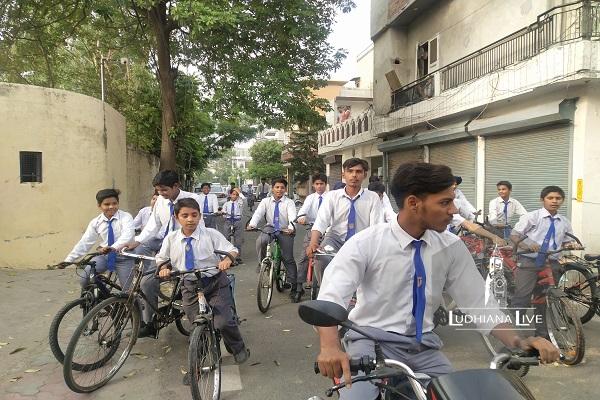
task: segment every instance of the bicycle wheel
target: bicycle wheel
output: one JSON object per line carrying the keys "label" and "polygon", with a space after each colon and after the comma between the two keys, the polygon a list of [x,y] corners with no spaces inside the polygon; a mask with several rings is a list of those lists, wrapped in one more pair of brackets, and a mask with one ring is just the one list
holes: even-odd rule
{"label": "bicycle wheel", "polygon": [[274,264],[274,271],[276,279],[276,287],[278,292],[282,292],[285,290],[286,278],[286,270],[285,268],[281,269],[281,259],[277,259],[279,260],[273,260]]}
{"label": "bicycle wheel", "polygon": [[[490,355],[495,356],[507,348],[500,340],[491,335],[487,335],[480,333],[482,339],[486,348]],[[529,371],[529,365],[525,365],[516,370],[511,370],[507,369],[506,371],[510,371],[520,377],[526,376]]]}
{"label": "bicycle wheel", "polygon": [[272,297],[273,291],[274,272],[272,266],[270,259],[266,258],[261,264],[259,275],[258,285],[256,294],[258,307],[262,313],[266,313],[270,305]]}
{"label": "bicycle wheel", "polygon": [[566,298],[557,296],[549,292],[546,298],[546,322],[549,336],[551,340],[559,349],[565,358],[562,363],[569,365],[574,365],[580,363],[583,358],[585,351],[585,340],[582,325],[580,319],[574,311]]}
{"label": "bicycle wheel", "polygon": [[112,297],[103,301],[92,309],[85,317],[76,330],[67,348],[63,365],[63,371],[65,382],[70,389],[78,393],[85,393],[94,391],[104,385],[117,373],[128,357],[137,338],[140,320],[139,309],[129,303],[127,298],[117,297]]}
{"label": "bicycle wheel", "polygon": [[564,272],[559,280],[558,287],[566,293],[568,302],[572,307],[573,311],[579,316],[582,323],[585,323],[592,319],[596,311],[595,301],[597,294],[596,280],[588,270],[584,268],[575,265],[567,264],[564,268]]}
{"label": "bicycle wheel", "polygon": [[49,331],[49,343],[52,353],[59,362],[63,363],[66,349],[77,327],[85,316],[93,306],[88,297],[83,297],[67,303],[57,312],[51,323]]}
{"label": "bicycle wheel", "polygon": [[215,336],[214,331],[208,322],[195,326],[191,336],[188,354],[191,392],[194,400],[218,400],[220,397],[221,385],[221,361],[219,344]]}

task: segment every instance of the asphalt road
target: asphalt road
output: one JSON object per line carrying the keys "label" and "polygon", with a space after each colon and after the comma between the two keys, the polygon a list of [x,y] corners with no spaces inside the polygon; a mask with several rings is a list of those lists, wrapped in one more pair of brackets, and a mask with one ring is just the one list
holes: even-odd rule
{"label": "asphalt road", "polygon": [[[79,395],[71,392],[64,384],[61,365],[52,357],[47,341],[48,327],[53,316],[64,303],[78,295],[78,281],[73,270],[53,271],[0,269],[0,310],[2,317],[0,328],[0,399],[10,400],[21,399],[184,399],[191,398],[189,389],[180,383],[187,365],[187,340],[172,325],[161,331],[159,339],[139,339],[129,359],[113,380],[104,387],[89,395]],[[318,350],[318,341],[313,329],[302,322],[297,315],[297,305],[291,303],[286,294],[275,294],[268,314],[261,314],[256,305],[256,262],[253,257],[255,233],[249,233],[244,246],[246,263],[234,269],[237,278],[236,299],[239,313],[242,319],[241,330],[252,355],[246,364],[237,367],[230,356],[224,357],[222,399],[233,400],[306,399],[314,395],[323,396],[329,381],[312,373],[312,365]],[[599,398],[600,382],[596,377],[600,368],[600,316],[584,326],[587,344],[585,362],[575,367],[555,365],[533,368],[525,380],[538,399],[586,399]],[[445,343],[445,351],[457,370],[471,368],[486,368],[490,359],[477,332],[454,331],[447,326],[438,331]],[[296,249],[299,256],[303,231],[299,233]]]}

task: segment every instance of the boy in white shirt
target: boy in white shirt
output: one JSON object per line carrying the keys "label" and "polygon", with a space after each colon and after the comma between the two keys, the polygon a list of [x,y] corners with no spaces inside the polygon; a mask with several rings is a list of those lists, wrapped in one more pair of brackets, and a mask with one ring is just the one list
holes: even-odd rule
{"label": "boy in white shirt", "polygon": [[225,220],[223,228],[223,235],[229,240],[229,230],[232,225],[234,228],[234,243],[233,243],[238,250],[238,262],[241,262],[241,256],[243,241],[243,232],[244,228],[242,220],[244,203],[240,196],[239,189],[232,189],[229,195],[231,199],[223,205],[222,212]]}
{"label": "boy in white shirt", "polygon": [[147,223],[155,204],[159,194],[155,192],[152,197],[150,202],[150,206],[143,207],[138,213],[134,219],[134,227],[136,232],[141,232]]}
{"label": "boy in white shirt", "polygon": [[[213,311],[215,329],[219,330],[227,348],[231,350],[234,356],[236,363],[241,364],[247,360],[250,353],[244,343],[241,333],[232,313],[232,300],[228,276],[223,272],[230,268],[231,260],[226,256],[222,261],[213,251],[218,250],[227,252],[233,257],[237,256],[237,249],[217,230],[200,226],[201,213],[199,204],[192,198],[180,200],[175,206],[174,212],[181,228],[169,233],[156,257],[158,265],[170,260],[168,264],[164,265],[159,272],[160,278],[169,278],[172,267],[182,272],[205,269],[209,267],[218,267],[210,270],[184,276],[181,289],[183,308],[189,321],[194,321],[199,313],[198,298],[196,291],[198,284],[203,285],[205,297]],[[189,384],[189,372],[184,379],[184,384]]]}
{"label": "boy in white shirt", "polygon": [[210,183],[201,183],[201,192],[199,195],[199,203],[202,210],[203,218],[206,227],[216,229],[216,219],[214,215],[210,215],[218,212],[219,206],[217,197],[214,193],[210,193],[211,187]]}
{"label": "boy in white shirt", "polygon": [[[127,289],[131,282],[131,272],[134,262],[132,258],[117,255],[116,250],[132,240],[135,234],[132,215],[119,209],[119,191],[115,189],[102,189],[95,195],[101,214],[93,219],[88,225],[82,237],[61,265],[67,265],[86,254],[99,239],[101,241],[99,251],[105,255],[93,257],[92,261],[96,262],[96,271],[100,273],[107,270],[116,271],[119,282],[123,290]],[[80,281],[82,288],[86,286],[89,278],[90,269],[88,265]]]}
{"label": "boy in white shirt", "polygon": [[374,181],[368,184],[368,191],[372,191],[378,194],[381,200],[381,203],[384,216],[384,221],[389,222],[395,220],[397,215],[393,210],[389,201],[386,203],[384,200],[385,191],[385,187],[380,181]]}
{"label": "boy in white shirt", "polygon": [[502,232],[505,239],[509,239],[510,235],[510,229],[508,226],[512,218],[517,215],[519,218],[527,213],[526,209],[522,206],[520,202],[515,199],[510,197],[512,192],[512,184],[508,181],[500,181],[496,184],[498,192],[498,197],[489,201],[488,214],[488,223],[497,229],[498,233]]}

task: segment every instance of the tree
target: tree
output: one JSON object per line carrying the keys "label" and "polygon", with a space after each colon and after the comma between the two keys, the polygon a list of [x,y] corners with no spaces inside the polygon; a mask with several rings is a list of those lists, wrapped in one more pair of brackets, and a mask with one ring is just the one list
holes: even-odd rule
{"label": "tree", "polygon": [[249,168],[249,174],[255,178],[265,178],[270,179],[280,177],[284,174],[285,170],[281,162],[281,154],[283,149],[283,145],[277,141],[271,140],[257,141],[250,149],[250,155],[252,158],[252,163]]}
{"label": "tree", "polygon": [[[193,68],[198,71],[200,90],[212,98],[210,114],[219,119],[236,120],[240,113],[262,120],[269,126],[290,126],[297,123],[295,116],[322,103],[311,94],[310,88],[314,87],[339,65],[344,53],[333,49],[326,41],[332,27],[332,17],[338,8],[347,11],[354,5],[352,0],[267,0],[263,1],[243,0],[180,0],[176,1],[136,0],[129,1],[103,0],[92,3],[88,0],[19,0],[5,3],[0,23],[0,39],[9,38],[13,46],[27,42],[35,48],[32,58],[46,68],[45,79],[50,86],[55,84],[52,53],[76,37],[84,25],[101,32],[122,38],[122,50],[147,51],[160,88],[161,130],[161,168],[175,168],[177,159],[176,131],[179,120],[177,113],[177,82],[183,70]],[[24,80],[29,63],[16,68],[12,75]]]}
{"label": "tree", "polygon": [[322,158],[318,154],[318,145],[317,132],[294,132],[291,134],[290,141],[287,147],[288,152],[293,156],[290,162],[292,170],[294,174],[294,181],[301,182],[307,181],[312,174],[319,172],[324,172],[325,168]]}

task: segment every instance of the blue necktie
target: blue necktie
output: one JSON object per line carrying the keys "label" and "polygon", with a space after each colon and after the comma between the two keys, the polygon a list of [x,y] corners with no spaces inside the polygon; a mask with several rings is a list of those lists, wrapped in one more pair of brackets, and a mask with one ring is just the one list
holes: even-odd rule
{"label": "blue necktie", "polygon": [[323,197],[322,199],[322,194],[320,197],[319,195],[318,208],[319,209],[322,203]]}
{"label": "blue necktie", "polygon": [[[116,252],[112,251],[108,253],[107,258],[107,264],[108,270],[112,272],[113,271],[115,270],[116,262],[116,256],[117,258]],[[108,221],[107,220],[108,226],[108,238],[107,242],[109,247],[113,245],[115,241],[114,231],[112,225],[113,220],[112,219]]]}
{"label": "blue necktie", "polygon": [[194,269],[194,254],[192,244],[193,237],[188,237],[183,240],[186,242],[185,251],[185,266],[188,271],[190,271]]}
{"label": "blue necktie", "polygon": [[[502,202],[504,203],[504,206],[503,212],[505,219],[505,225],[506,225],[508,225],[509,220],[508,219],[508,207],[509,201],[507,200]],[[510,235],[510,229],[506,226],[505,226],[504,230],[504,238],[507,239]]]}
{"label": "blue necktie", "polygon": [[355,203],[360,197],[359,195],[357,198],[353,199],[349,199],[350,201],[350,208],[348,216],[347,233],[345,240],[349,240],[356,232],[356,214]]}
{"label": "blue necktie", "polygon": [[421,342],[423,332],[423,324],[426,302],[426,294],[425,290],[426,286],[426,280],[425,269],[421,255],[421,246],[424,241],[418,240],[414,240],[412,243],[415,250],[413,261],[415,269],[415,272],[413,280],[413,306],[412,313],[415,319],[416,325],[416,338],[418,342]]}
{"label": "blue necktie", "polygon": [[274,214],[273,221],[275,231],[280,231],[280,218],[279,205],[280,201],[276,201],[275,204]]}
{"label": "blue necktie", "polygon": [[[168,235],[172,220],[174,212],[174,204],[171,202],[169,202],[169,210],[170,208],[169,220],[166,228],[164,234],[163,239]],[[173,225],[173,231],[174,229],[174,223]]]}
{"label": "blue necktie", "polygon": [[205,197],[203,207],[203,213],[205,214],[209,213],[208,198],[206,194]]}
{"label": "blue necktie", "polygon": [[233,201],[231,204],[230,219],[231,223],[233,223],[235,218],[235,204]]}
{"label": "blue necktie", "polygon": [[548,252],[550,245],[551,238],[553,242],[553,249],[556,250],[557,246],[555,239],[555,229],[554,220],[556,219],[549,215],[550,221],[550,226],[544,239],[539,252],[536,258],[536,266],[540,267],[544,266],[546,259],[548,255],[546,253]]}

